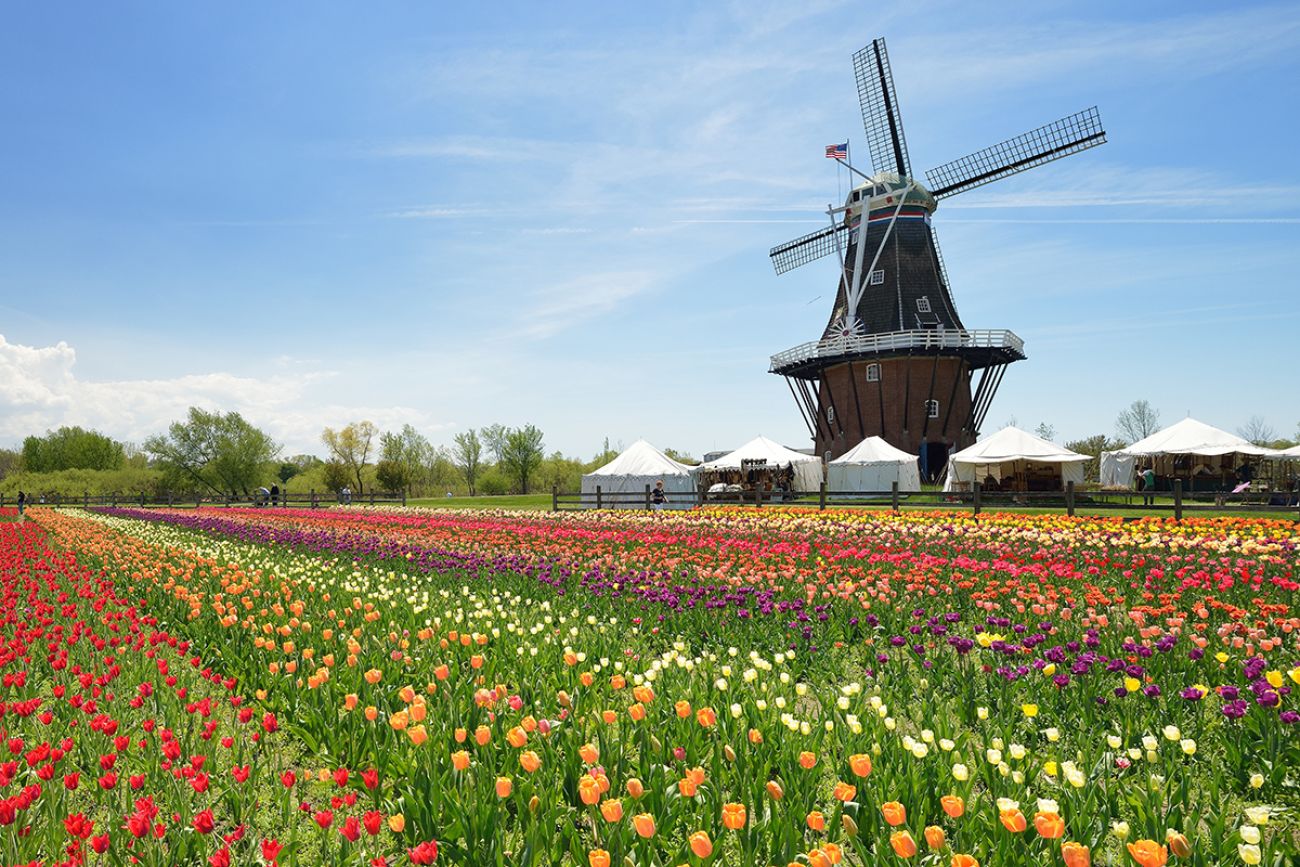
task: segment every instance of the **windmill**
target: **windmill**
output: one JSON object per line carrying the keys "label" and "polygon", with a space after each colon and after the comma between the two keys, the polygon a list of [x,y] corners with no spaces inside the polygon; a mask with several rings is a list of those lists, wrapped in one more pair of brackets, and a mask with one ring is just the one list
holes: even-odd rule
{"label": "windmill", "polygon": [[829,226],[773,248],[770,253],[777,275],[835,253],[842,263],[835,303],[822,339],[772,355],[770,371],[785,377],[815,444],[816,453],[833,459],[869,436],[877,435],[919,457],[923,476],[938,477],[950,452],[974,443],[1008,364],[1026,358],[1022,340],[1010,330],[967,330],[958,315],[930,219],[940,200],[1100,144],[1107,140],[1095,106],[926,172],[926,183],[913,177],[884,39],[877,39],[852,57],[873,173],[868,176],[830,147],[827,151],[859,179],[841,207],[828,206]]}

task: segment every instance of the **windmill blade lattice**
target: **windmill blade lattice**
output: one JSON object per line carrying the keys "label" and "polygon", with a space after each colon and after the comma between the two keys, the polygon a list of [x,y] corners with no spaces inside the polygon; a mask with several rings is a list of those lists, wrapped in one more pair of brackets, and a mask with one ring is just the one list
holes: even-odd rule
{"label": "windmill blade lattice", "polygon": [[775,270],[778,275],[836,252],[840,252],[850,239],[850,227],[841,224],[834,227],[828,227],[793,240],[773,248],[769,254]]}
{"label": "windmill blade lattice", "polygon": [[907,178],[911,173],[906,144],[888,56],[883,39],[876,39],[852,57],[866,136],[875,172],[895,172]]}
{"label": "windmill blade lattice", "polygon": [[1104,143],[1107,138],[1100,120],[1096,106],[933,169],[926,173],[927,182],[936,199],[953,195]]}

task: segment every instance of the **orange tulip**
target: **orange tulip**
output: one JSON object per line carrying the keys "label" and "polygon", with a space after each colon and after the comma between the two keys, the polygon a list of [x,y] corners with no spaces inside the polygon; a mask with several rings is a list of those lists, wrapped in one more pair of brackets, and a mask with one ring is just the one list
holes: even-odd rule
{"label": "orange tulip", "polygon": [[1009,831],[1013,833],[1019,833],[1025,831],[1027,826],[1027,822],[1023,813],[1018,809],[1000,811],[999,818],[1004,827]]}
{"label": "orange tulip", "polygon": [[881,807],[883,815],[887,823],[892,826],[899,826],[906,822],[906,809],[900,802],[894,801],[883,803]]}
{"label": "orange tulip", "polygon": [[415,746],[419,746],[426,742],[428,738],[427,729],[422,725],[417,725],[407,730],[408,737]]}
{"label": "orange tulip", "polygon": [[475,732],[475,740],[478,745],[483,746],[489,743],[491,736],[491,732],[488,727],[480,725]]}
{"label": "orange tulip", "polygon": [[1088,847],[1076,842],[1066,842],[1062,844],[1061,850],[1066,867],[1090,867],[1090,851]]}
{"label": "orange tulip", "polygon": [[405,817],[401,814],[394,814],[389,817],[387,823],[389,828],[393,833],[400,834],[405,830]]}
{"label": "orange tulip", "polygon": [[470,760],[469,755],[465,750],[460,750],[452,753],[451,758],[453,766],[457,771],[465,771],[470,765]]}
{"label": "orange tulip", "polygon": [[579,747],[579,756],[588,764],[596,764],[599,760],[599,749],[594,745],[589,743]]}
{"label": "orange tulip", "polygon": [[713,853],[713,844],[708,835],[705,831],[701,830],[690,835],[689,842],[692,852],[698,857],[702,859],[708,858]]}
{"label": "orange tulip", "polygon": [[918,850],[916,844],[909,831],[905,830],[893,832],[890,837],[890,843],[896,854],[901,858],[906,859],[915,856]]}
{"label": "orange tulip", "polygon": [[825,816],[819,811],[814,810],[809,813],[806,818],[806,823],[811,830],[822,832],[825,828]]}
{"label": "orange tulip", "polygon": [[610,855],[606,850],[599,849],[589,851],[588,859],[590,867],[610,867],[611,861]]}
{"label": "orange tulip", "polygon": [[736,830],[743,828],[746,822],[747,816],[746,807],[742,804],[738,803],[728,803],[723,805],[722,810],[722,823],[725,829]]}
{"label": "orange tulip", "polygon": [[937,850],[942,848],[946,841],[946,835],[943,829],[937,826],[931,825],[924,828],[924,837],[928,847],[932,850]]}
{"label": "orange tulip", "polygon": [[973,855],[959,853],[954,855],[951,862],[951,867],[979,867],[979,862]]}
{"label": "orange tulip", "polygon": [[833,797],[837,800],[844,802],[852,801],[856,794],[856,787],[843,781],[836,782],[833,792]]}
{"label": "orange tulip", "polygon": [[822,848],[822,850],[830,861],[831,865],[838,865],[843,859],[843,854],[841,849],[837,844],[831,843],[826,843]]}
{"label": "orange tulip", "polygon": [[458,743],[464,743],[467,737],[466,729],[462,728],[455,728],[453,734],[454,739]]}
{"label": "orange tulip", "polygon": [[1167,847],[1148,839],[1143,839],[1127,844],[1128,851],[1135,861],[1142,867],[1163,867],[1168,859],[1168,852]]}
{"label": "orange tulip", "polygon": [[813,848],[807,855],[809,867],[833,867],[830,859],[821,848]]}
{"label": "orange tulip", "polygon": [[589,806],[594,805],[598,803],[601,795],[599,783],[595,779],[588,775],[584,775],[579,782],[579,795],[583,803]]}
{"label": "orange tulip", "polygon": [[769,780],[765,787],[768,794],[772,799],[778,801],[782,799],[784,794],[783,789],[777,781],[773,780]]}
{"label": "orange tulip", "polygon": [[509,797],[513,789],[513,784],[511,779],[507,777],[498,777],[495,784],[495,790],[498,797],[503,799]]}
{"label": "orange tulip", "polygon": [[763,743],[763,736],[760,730],[752,728],[748,730],[747,737],[751,744],[756,745]]}
{"label": "orange tulip", "polygon": [[644,839],[650,839],[655,833],[656,828],[654,817],[648,813],[642,813],[633,817],[633,825],[638,835]]}
{"label": "orange tulip", "polygon": [[872,769],[872,763],[869,755],[863,754],[857,754],[850,756],[849,761],[851,770],[856,776],[865,777],[871,773]]}
{"label": "orange tulip", "polygon": [[708,728],[714,726],[717,720],[716,712],[710,707],[706,707],[698,710],[696,716],[698,724],[704,728]]}
{"label": "orange tulip", "polygon": [[620,800],[616,799],[610,799],[602,802],[600,806],[601,813],[606,822],[613,823],[619,822],[623,817],[623,808]]}
{"label": "orange tulip", "polygon": [[689,775],[678,781],[679,793],[684,797],[694,798],[698,789],[698,785],[692,777]]}
{"label": "orange tulip", "polygon": [[814,753],[807,751],[802,751],[799,756],[799,765],[806,770],[812,769],[817,764],[817,758]]}
{"label": "orange tulip", "polygon": [[1034,826],[1041,837],[1048,839],[1058,839],[1063,836],[1065,829],[1065,824],[1059,815],[1055,813],[1037,812],[1034,818]]}
{"label": "orange tulip", "polygon": [[691,707],[689,702],[685,700],[678,700],[674,706],[678,717],[684,719],[690,716],[691,711]]}
{"label": "orange tulip", "polygon": [[1190,842],[1186,836],[1181,833],[1171,829],[1167,834],[1166,842],[1172,854],[1177,857],[1182,858],[1190,857],[1192,850]]}
{"label": "orange tulip", "polygon": [[941,798],[941,804],[942,808],[947,815],[952,818],[960,818],[964,813],[964,799],[956,795],[946,795]]}
{"label": "orange tulip", "polygon": [[644,720],[646,715],[646,710],[643,704],[639,702],[632,705],[628,708],[628,712],[631,719],[638,722]]}
{"label": "orange tulip", "polygon": [[364,679],[371,685],[377,684],[382,678],[382,673],[380,670],[371,668],[364,675]]}
{"label": "orange tulip", "polygon": [[637,778],[630,778],[626,784],[626,789],[630,797],[636,800],[640,799],[644,792],[644,787],[641,781]]}
{"label": "orange tulip", "polygon": [[527,742],[527,736],[522,728],[515,726],[508,731],[506,737],[508,743],[515,748],[522,748]]}
{"label": "orange tulip", "polygon": [[521,765],[525,771],[532,773],[538,770],[541,766],[541,760],[537,753],[531,750],[521,753],[519,760]]}

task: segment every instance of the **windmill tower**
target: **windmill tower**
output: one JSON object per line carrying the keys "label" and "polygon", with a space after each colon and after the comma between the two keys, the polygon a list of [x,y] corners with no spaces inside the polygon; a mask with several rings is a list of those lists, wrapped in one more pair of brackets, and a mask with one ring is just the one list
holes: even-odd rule
{"label": "windmill tower", "polygon": [[821,339],[772,355],[770,371],[785,377],[820,455],[839,456],[874,434],[919,457],[923,475],[938,476],[950,452],[974,443],[1008,364],[1026,358],[1022,340],[1010,330],[969,330],[959,318],[931,221],[940,200],[1099,144],[1106,140],[1095,106],[926,172],[926,184],[913,177],[884,40],[877,39],[852,57],[873,172],[869,177],[829,148],[828,152],[860,179],[841,207],[827,207],[830,226],[773,248],[770,253],[777,275],[834,253],[843,262],[835,303]]}

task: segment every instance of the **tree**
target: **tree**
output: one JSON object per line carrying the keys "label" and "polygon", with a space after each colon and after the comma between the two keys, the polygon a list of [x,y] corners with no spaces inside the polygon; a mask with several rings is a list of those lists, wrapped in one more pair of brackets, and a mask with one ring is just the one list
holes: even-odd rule
{"label": "tree", "polygon": [[528,494],[528,481],[542,462],[544,455],[543,432],[530,424],[518,429],[510,429],[506,436],[499,462],[509,478],[517,482],[521,493]]}
{"label": "tree", "polygon": [[482,443],[476,431],[472,428],[466,431],[455,435],[452,459],[467,483],[470,495],[475,496],[477,492],[476,483],[481,469]]}
{"label": "tree", "polygon": [[122,444],[96,431],[89,431],[77,426],[69,427],[65,426],[53,431],[48,431],[43,437],[27,436],[22,447],[24,469],[28,472],[52,472],[69,469],[91,469],[100,470],[121,468],[125,461],[125,452]]}
{"label": "tree", "polygon": [[435,450],[428,440],[411,425],[406,423],[399,433],[385,432],[380,439],[380,461],[377,467],[377,478],[381,485],[392,491],[404,491],[409,492],[427,478],[429,468],[436,456]]}
{"label": "tree", "polygon": [[1131,443],[1142,439],[1159,430],[1159,411],[1153,408],[1147,400],[1143,399],[1135,401],[1126,409],[1120,412],[1116,420],[1116,429],[1120,437]]}
{"label": "tree", "polygon": [[332,460],[323,463],[322,470],[322,476],[325,487],[331,491],[338,492],[349,483],[351,477],[349,467],[340,461]]}
{"label": "tree", "polygon": [[428,464],[426,471],[428,480],[435,492],[456,487],[461,473],[451,453],[443,447],[433,449],[433,457]]}
{"label": "tree", "polygon": [[1040,422],[1034,431],[1036,435],[1042,439],[1053,442],[1056,435],[1056,430],[1053,425],[1046,422]]}
{"label": "tree", "polygon": [[1124,447],[1126,443],[1122,441],[1109,439],[1105,434],[1098,434],[1083,439],[1067,443],[1065,447],[1070,450],[1088,456],[1089,460],[1084,466],[1085,480],[1091,482],[1099,482],[1099,464],[1102,451],[1113,451]]}
{"label": "tree", "polygon": [[0,449],[0,480],[11,474],[18,471],[21,465],[21,461],[22,457],[19,451],[12,449]]}
{"label": "tree", "polygon": [[172,422],[166,435],[155,435],[146,440],[143,447],[154,459],[169,482],[183,480],[201,485],[216,493],[245,494],[261,481],[266,465],[276,457],[280,448],[267,434],[250,424],[237,411],[224,414],[191,407],[186,421]]}
{"label": "tree", "polygon": [[332,458],[345,466],[356,482],[356,492],[359,496],[363,491],[362,470],[369,458],[374,438],[378,431],[375,425],[369,421],[352,422],[338,431],[328,427],[322,432],[322,440],[328,449]]}
{"label": "tree", "polygon": [[484,447],[493,455],[493,463],[499,464],[503,458],[506,440],[510,430],[503,425],[497,423],[481,428],[480,437]]}
{"label": "tree", "polygon": [[1239,435],[1253,444],[1266,447],[1270,446],[1277,438],[1275,429],[1264,420],[1262,416],[1253,415],[1246,424],[1236,429]]}
{"label": "tree", "polygon": [[663,451],[665,455],[671,459],[683,464],[691,466],[698,465],[699,461],[694,457],[688,453],[684,452],[680,452],[671,448],[665,448]]}

